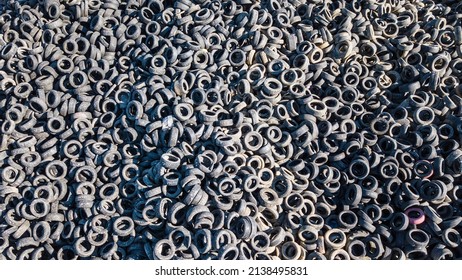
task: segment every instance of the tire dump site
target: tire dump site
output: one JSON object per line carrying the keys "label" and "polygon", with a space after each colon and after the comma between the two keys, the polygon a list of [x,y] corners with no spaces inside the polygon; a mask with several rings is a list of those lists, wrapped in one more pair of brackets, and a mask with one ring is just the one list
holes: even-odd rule
{"label": "tire dump site", "polygon": [[424,0],[177,0],[0,0],[0,259],[213,259],[297,260],[332,259],[462,259],[461,233],[462,227],[462,2],[455,0],[430,1]]}

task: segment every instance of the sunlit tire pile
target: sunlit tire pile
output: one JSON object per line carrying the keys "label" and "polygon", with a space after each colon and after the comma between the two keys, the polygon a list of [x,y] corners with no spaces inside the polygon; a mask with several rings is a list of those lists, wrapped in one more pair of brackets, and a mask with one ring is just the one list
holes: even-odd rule
{"label": "sunlit tire pile", "polygon": [[462,151],[461,144],[462,122],[462,3],[458,1],[384,0],[272,0],[252,1],[186,0],[172,1],[150,0],[43,0],[0,0],[0,259],[256,259],[260,260],[351,259],[458,259],[462,257],[461,235],[462,224]]}

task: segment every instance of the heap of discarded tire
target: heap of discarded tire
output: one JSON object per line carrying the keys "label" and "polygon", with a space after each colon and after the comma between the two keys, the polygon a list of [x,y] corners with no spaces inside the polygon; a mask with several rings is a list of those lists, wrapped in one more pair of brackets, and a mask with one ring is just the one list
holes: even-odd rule
{"label": "heap of discarded tire", "polygon": [[171,1],[149,0],[18,0],[0,0],[0,259],[454,259],[461,258],[462,200],[462,85],[462,3],[455,0],[430,1],[418,0],[273,0],[251,1],[187,0]]}

